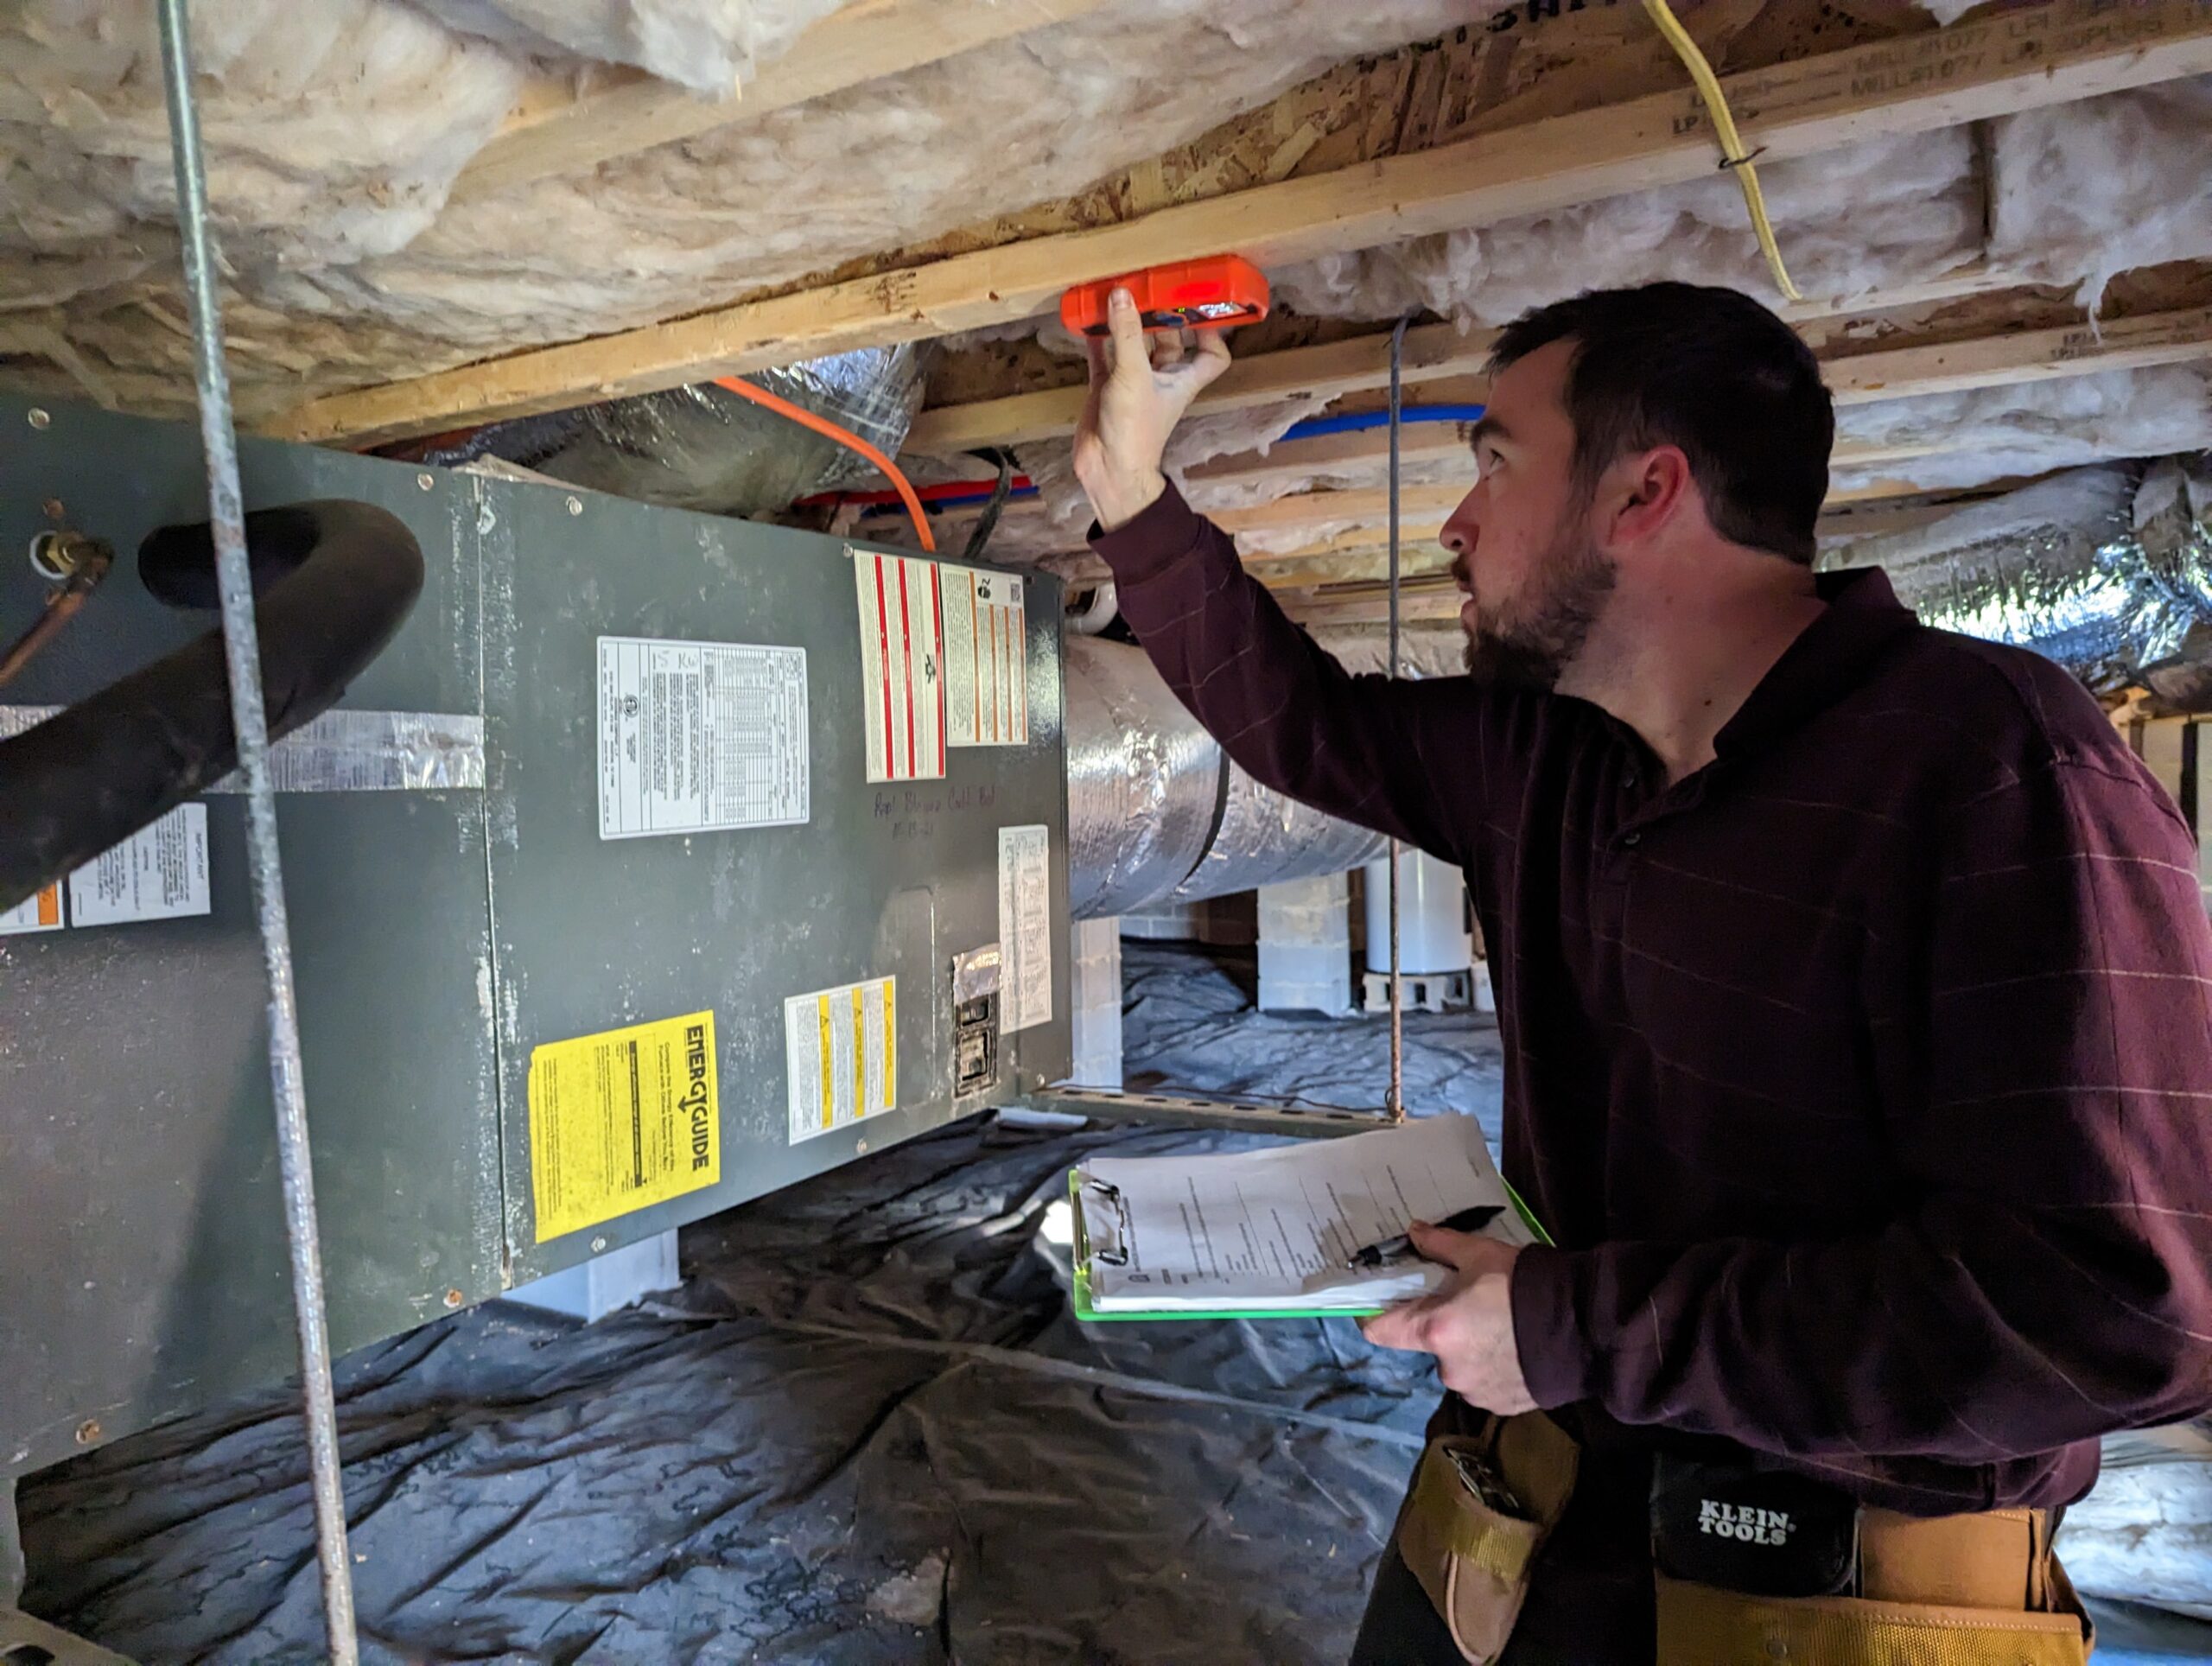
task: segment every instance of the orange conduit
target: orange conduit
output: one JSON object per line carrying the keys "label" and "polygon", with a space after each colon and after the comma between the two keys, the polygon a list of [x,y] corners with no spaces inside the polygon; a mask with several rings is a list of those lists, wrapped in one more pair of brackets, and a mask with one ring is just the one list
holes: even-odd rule
{"label": "orange conduit", "polygon": [[834,423],[739,378],[715,378],[714,385],[741,396],[826,437],[862,456],[885,475],[895,487],[910,516],[924,551],[934,554],[938,546],[921,502],[906,477],[887,456],[868,441]]}

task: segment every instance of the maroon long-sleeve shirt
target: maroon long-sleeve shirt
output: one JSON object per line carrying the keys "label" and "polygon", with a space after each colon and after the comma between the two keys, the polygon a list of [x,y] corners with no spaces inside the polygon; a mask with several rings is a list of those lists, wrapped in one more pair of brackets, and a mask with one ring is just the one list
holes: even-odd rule
{"label": "maroon long-sleeve shirt", "polygon": [[1482,690],[1463,677],[1403,683],[1349,675],[1298,629],[1174,492],[1096,545],[1116,571],[1122,614],[1179,697],[1252,775],[1302,801],[1402,837],[1464,868],[1484,934],[1505,1049],[1504,1169],[1561,1246],[1522,1253],[1510,1289],[1520,1362],[1541,1406],[1570,1407],[1598,1440],[1715,1436],[1916,1514],[2070,1501],[2094,1478],[2099,1433],[2195,1415],[2212,1404],[2212,944],[2187,824],[2085,691],[2038,656],[1920,626],[1876,570],[1822,576],[1826,607],[1718,735],[1714,763],[1675,784],[1630,728],[1573,697]]}

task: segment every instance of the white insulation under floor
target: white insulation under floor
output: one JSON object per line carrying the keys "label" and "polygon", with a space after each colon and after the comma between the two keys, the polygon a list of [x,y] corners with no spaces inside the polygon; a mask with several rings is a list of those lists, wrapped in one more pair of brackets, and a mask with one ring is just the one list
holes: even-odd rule
{"label": "white insulation under floor", "polygon": [[[229,273],[232,367],[249,416],[329,391],[690,312],[1079,190],[1346,60],[1435,38],[1499,10],[1497,0],[1128,0],[921,68],[586,170],[448,204],[448,192],[535,74],[592,81],[631,66],[707,91],[771,66],[835,0],[200,0],[192,7],[216,219]],[[1764,182],[1791,268],[1808,295],[1867,295],[1976,261],[2096,297],[2115,269],[2212,253],[2212,77],[1767,165]],[[150,0],[23,0],[0,9],[0,374],[13,385],[146,409],[181,410],[188,391],[170,178]],[[1411,306],[1485,325],[1578,288],[1676,276],[1772,293],[1732,179],[1712,178],[1275,271],[1281,299],[1299,311],[1382,321]],[[1847,438],[1943,431],[1937,454],[1881,468],[1883,477],[1943,486],[2111,455],[2212,444],[2212,398],[2202,371],[2184,366],[1853,410]],[[1308,411],[1292,404],[1185,439],[1183,464],[1262,442]],[[1757,7],[1710,1],[1713,29]],[[1374,471],[1349,468],[1326,483],[1366,485]],[[1049,447],[1029,465],[1055,473]]]}

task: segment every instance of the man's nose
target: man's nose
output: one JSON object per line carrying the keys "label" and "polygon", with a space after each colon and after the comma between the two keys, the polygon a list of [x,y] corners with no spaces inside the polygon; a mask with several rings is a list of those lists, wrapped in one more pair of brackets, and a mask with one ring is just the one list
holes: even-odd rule
{"label": "man's nose", "polygon": [[1479,537],[1479,528],[1475,512],[1477,493],[1471,491],[1461,501],[1447,519],[1439,535],[1440,543],[1456,556],[1468,556],[1473,551]]}

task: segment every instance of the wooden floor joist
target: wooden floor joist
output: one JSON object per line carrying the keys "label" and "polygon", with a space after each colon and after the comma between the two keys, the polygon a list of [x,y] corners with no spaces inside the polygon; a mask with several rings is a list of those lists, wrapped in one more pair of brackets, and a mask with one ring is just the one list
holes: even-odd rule
{"label": "wooden floor joist", "polygon": [[[1713,167],[1710,120],[1688,87],[1164,210],[1128,221],[982,250],[797,293],[737,303],[685,319],[315,401],[267,426],[284,438],[366,444],[772,366],[827,353],[1010,321],[1043,310],[1066,286],[1173,259],[1234,249],[1264,264],[1288,263],[1707,176]],[[1992,17],[1725,78],[1724,86],[1750,145],[1777,160],[2212,72],[2212,8],[2197,0],[2054,0]]]}
{"label": "wooden floor joist", "polygon": [[[2212,359],[2212,308],[2201,308],[2051,329],[2021,331],[1961,342],[1901,347],[1823,361],[1823,372],[1840,407]],[[1382,467],[1389,451],[1387,429],[1374,429],[1274,442],[1268,450],[1217,459],[1189,471],[1193,482],[1289,486],[1332,469],[1365,474]],[[1456,424],[1423,423],[1403,430],[1402,461],[1415,466],[1452,458],[1464,448]],[[1873,445],[1839,443],[1833,461],[1839,469],[1878,467],[1928,455],[1931,446]]]}
{"label": "wooden floor joist", "polygon": [[2047,329],[2022,331],[1955,343],[1895,348],[1824,361],[1823,374],[1839,405],[1863,404],[1897,398],[2022,384],[2111,371],[2138,369],[2212,359],[2212,308],[2197,308]]}
{"label": "wooden floor joist", "polygon": [[[1848,526],[1853,534],[1864,536],[1904,529],[1911,518],[1935,518],[1960,506],[2017,488],[2028,481],[2016,477],[1964,488],[1929,491],[1904,480],[1876,481],[1833,493],[1823,513],[1823,534]],[[1274,586],[1381,577],[1388,567],[1382,526],[1370,522],[1363,512],[1343,531],[1294,547],[1245,550],[1243,563]],[[1460,487],[1410,487],[1402,493],[1402,570],[1415,577],[1443,565],[1446,553],[1433,537],[1440,520],[1457,503]],[[1277,501],[1266,508],[1298,506],[1321,525],[1339,525],[1351,511],[1329,500],[1382,497],[1382,493],[1325,492]],[[1239,512],[1224,512],[1212,518],[1225,524]]]}
{"label": "wooden floor joist", "polygon": [[608,161],[741,123],[1096,10],[1109,0],[859,0],[810,27],[784,57],[766,67],[741,92],[718,101],[640,72],[626,72],[580,92],[566,81],[535,83],[498,134],[473,157],[454,183],[448,202],[462,203],[535,181],[587,169]]}
{"label": "wooden floor joist", "polygon": [[[1200,412],[1250,409],[1301,396],[1333,397],[1388,385],[1389,336],[1388,331],[1317,346],[1291,348],[1239,359],[1193,404]],[[1085,388],[1074,385],[925,410],[918,416],[905,445],[911,451],[949,455],[992,445],[1014,445],[1071,435],[1084,403]],[[1808,320],[1833,318],[1840,310],[1863,315],[1985,294],[2013,286],[2015,280],[1978,265],[1840,302],[1824,300],[1783,308],[1783,317]],[[1408,329],[1402,358],[1402,380],[1409,387],[1481,372],[1498,332],[1439,323]]]}
{"label": "wooden floor joist", "polygon": [[[1303,396],[1333,397],[1388,382],[1389,335],[1386,333],[1240,359],[1195,401],[1193,410],[1208,412],[1251,409]],[[1076,385],[922,410],[910,430],[904,449],[950,455],[989,445],[1015,445],[1071,436],[1086,396],[1085,387]],[[1419,326],[1408,331],[1402,359],[1403,381],[1409,386],[1481,371],[1497,333],[1491,330],[1463,332],[1451,323]]]}
{"label": "wooden floor joist", "polygon": [[[1840,405],[2027,382],[2108,370],[2142,368],[2212,356],[2212,309],[2194,309],[1998,335],[1970,341],[1824,358],[1825,374]],[[1268,353],[1237,361],[1193,406],[1199,411],[1249,409],[1302,395],[1335,397],[1381,386],[1388,381],[1388,334]],[[1069,387],[922,411],[910,432],[906,449],[948,455],[988,445],[1019,444],[1071,435],[1085,391]],[[1481,371],[1497,333],[1436,324],[1408,330],[1403,359],[1403,381],[1410,389]],[[1916,304],[1929,298],[1921,287],[1909,292],[1862,297],[1859,311]],[[2003,283],[1977,270],[1970,280],[1986,290]],[[1938,281],[1952,295],[1962,294],[1963,276]]]}

